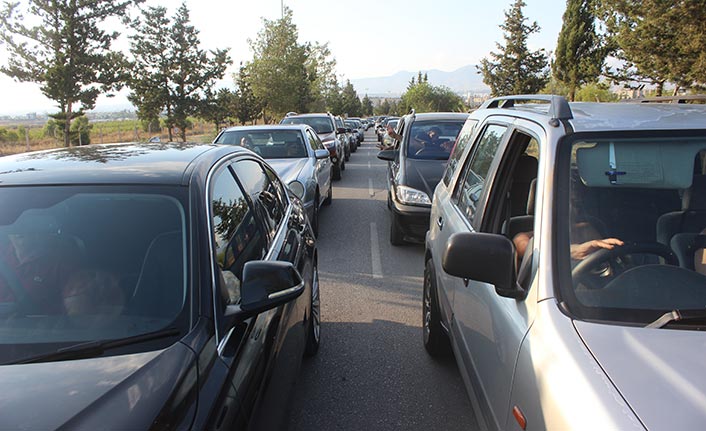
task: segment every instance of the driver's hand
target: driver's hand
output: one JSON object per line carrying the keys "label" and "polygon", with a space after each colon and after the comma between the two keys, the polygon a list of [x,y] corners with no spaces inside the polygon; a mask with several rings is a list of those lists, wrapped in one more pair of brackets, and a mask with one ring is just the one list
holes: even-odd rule
{"label": "driver's hand", "polygon": [[588,241],[580,244],[572,244],[570,248],[570,252],[572,260],[583,260],[591,254],[600,249],[606,249],[611,250],[616,246],[620,246],[624,245],[623,241],[616,238],[608,238],[604,239],[600,239]]}

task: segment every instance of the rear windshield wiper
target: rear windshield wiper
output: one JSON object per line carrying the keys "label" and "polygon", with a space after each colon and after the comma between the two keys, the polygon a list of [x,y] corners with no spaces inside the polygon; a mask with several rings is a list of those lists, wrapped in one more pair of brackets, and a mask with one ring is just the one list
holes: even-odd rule
{"label": "rear windshield wiper", "polygon": [[646,328],[661,328],[669,324],[672,324],[676,322],[682,322],[686,324],[695,321],[702,321],[706,322],[706,309],[696,309],[680,310],[676,309],[662,315],[661,317],[646,326]]}
{"label": "rear windshield wiper", "polygon": [[93,357],[103,354],[105,351],[110,349],[173,336],[177,335],[181,332],[176,328],[167,328],[157,331],[151,332],[114,340],[92,341],[80,343],[59,349],[55,351],[25,358],[3,364],[3,365],[36,363],[41,362],[70,360],[73,359],[81,359]]}

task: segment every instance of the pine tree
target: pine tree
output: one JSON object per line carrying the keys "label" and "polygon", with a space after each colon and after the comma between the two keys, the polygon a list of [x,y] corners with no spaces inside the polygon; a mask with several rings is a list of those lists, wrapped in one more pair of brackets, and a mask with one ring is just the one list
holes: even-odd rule
{"label": "pine tree", "polygon": [[552,65],[552,71],[556,78],[567,86],[570,100],[574,102],[576,92],[583,84],[596,82],[600,75],[605,56],[605,51],[600,39],[595,30],[595,0],[567,0],[566,7],[563,17],[563,24],[558,38],[555,60]]}
{"label": "pine tree", "polygon": [[258,118],[262,109],[259,100],[255,97],[250,84],[250,78],[247,66],[244,66],[241,62],[239,72],[236,78],[237,116],[240,124],[246,124],[247,122],[254,121]]}
{"label": "pine tree", "polygon": [[[43,94],[48,98],[57,102],[59,112],[51,116],[62,124],[64,145],[69,146],[71,142],[71,121],[83,115],[84,111],[93,109],[98,95],[121,89],[126,76],[125,59],[121,53],[111,50],[111,44],[119,36],[118,32],[105,32],[99,25],[109,18],[117,17],[129,21],[128,10],[132,6],[145,0],[97,0],[89,1],[57,0],[51,1],[29,0],[24,3],[27,15],[33,15],[37,20],[26,20],[19,2],[5,2],[5,8],[0,13],[0,43],[4,43],[9,54],[6,66],[0,67],[1,72],[21,82],[37,82]],[[38,22],[33,27],[25,22]]]}
{"label": "pine tree", "polygon": [[[129,83],[132,92],[129,98],[138,108],[138,114],[145,116],[153,116],[162,111],[166,114],[165,122],[169,132],[169,140],[173,140],[173,128],[177,128],[182,141],[186,141],[186,129],[191,126],[188,117],[197,113],[203,105],[203,100],[218,79],[223,78],[227,65],[231,63],[226,50],[216,50],[209,53],[199,48],[198,30],[190,24],[190,15],[187,6],[182,3],[171,21],[166,16],[166,7],[150,7],[145,13],[144,20],[137,20],[135,27],[137,33],[132,39],[131,51],[134,57],[132,78]],[[156,27],[155,22],[162,24]]]}
{"label": "pine tree", "polygon": [[540,28],[536,22],[529,25],[525,24],[526,19],[521,11],[525,4],[523,0],[516,0],[510,11],[505,12],[505,23],[499,26],[504,32],[505,45],[496,44],[499,53],[491,52],[490,55],[493,61],[484,58],[478,68],[483,76],[483,82],[489,86],[493,96],[516,94],[529,94],[539,92],[548,81],[547,57],[543,49],[531,53],[527,47],[527,39],[530,34],[538,32]]}

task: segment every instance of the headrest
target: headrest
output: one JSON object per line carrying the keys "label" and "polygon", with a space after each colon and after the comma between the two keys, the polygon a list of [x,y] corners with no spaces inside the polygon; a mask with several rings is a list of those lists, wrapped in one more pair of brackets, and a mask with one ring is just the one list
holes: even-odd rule
{"label": "headrest", "polygon": [[706,175],[694,175],[691,187],[685,190],[682,199],[682,206],[684,210],[706,210]]}
{"label": "headrest", "polygon": [[530,182],[530,186],[528,192],[527,202],[526,213],[530,215],[533,215],[535,211],[535,203],[536,187],[537,179],[535,178]]}

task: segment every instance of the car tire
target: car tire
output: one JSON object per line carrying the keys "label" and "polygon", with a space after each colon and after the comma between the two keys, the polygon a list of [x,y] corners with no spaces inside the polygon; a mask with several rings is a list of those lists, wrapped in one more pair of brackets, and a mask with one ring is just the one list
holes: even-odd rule
{"label": "car tire", "polygon": [[335,180],[341,180],[341,170],[342,170],[340,165],[334,165],[332,169],[332,179]]}
{"label": "car tire", "polygon": [[390,235],[390,241],[391,245],[395,246],[399,246],[404,244],[404,234],[401,229],[398,217],[393,213],[391,214]]}
{"label": "car tire", "polygon": [[441,325],[441,316],[438,301],[435,272],[431,258],[426,260],[424,276],[422,314],[423,322],[423,343],[426,350],[431,357],[441,357],[446,356],[451,352],[448,336],[443,329]]}
{"label": "car tire", "polygon": [[329,206],[332,202],[332,185],[330,185],[328,194],[324,201],[323,200],[323,205]]}
{"label": "car tire", "polygon": [[345,160],[341,161],[341,165],[340,169],[341,171],[345,171],[346,167],[345,166],[345,161],[348,159],[343,159]]}
{"label": "car tire", "polygon": [[314,356],[318,351],[320,346],[321,328],[320,299],[320,294],[318,272],[318,264],[315,263],[312,283],[310,309],[309,310],[309,324],[307,334],[307,339],[304,353],[306,357]]}

